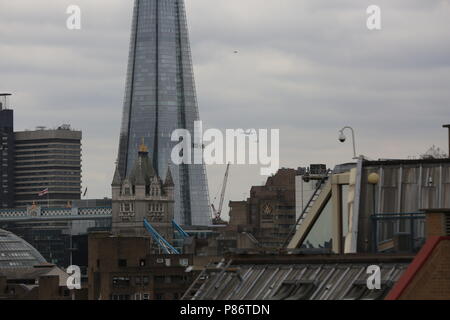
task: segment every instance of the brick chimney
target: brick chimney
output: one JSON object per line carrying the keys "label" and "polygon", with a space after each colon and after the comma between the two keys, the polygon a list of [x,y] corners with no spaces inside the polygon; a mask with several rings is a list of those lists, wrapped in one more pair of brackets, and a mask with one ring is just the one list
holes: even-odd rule
{"label": "brick chimney", "polygon": [[425,234],[427,239],[434,236],[450,236],[450,209],[423,209],[426,215],[426,227]]}

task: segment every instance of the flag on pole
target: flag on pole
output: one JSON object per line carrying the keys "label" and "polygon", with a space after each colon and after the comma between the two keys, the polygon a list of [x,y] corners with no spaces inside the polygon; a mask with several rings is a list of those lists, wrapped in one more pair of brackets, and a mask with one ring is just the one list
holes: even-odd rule
{"label": "flag on pole", "polygon": [[41,197],[49,193],[49,191],[47,187],[46,189],[45,189],[38,193],[38,196]]}

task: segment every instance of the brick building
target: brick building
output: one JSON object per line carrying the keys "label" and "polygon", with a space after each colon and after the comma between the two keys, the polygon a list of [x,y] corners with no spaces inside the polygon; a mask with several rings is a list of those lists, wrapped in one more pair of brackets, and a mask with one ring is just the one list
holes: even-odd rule
{"label": "brick building", "polygon": [[63,269],[59,268],[53,264],[47,263],[43,256],[33,247],[27,242],[11,232],[0,229],[0,300],[60,300],[83,299],[87,299],[87,288],[82,284],[81,290],[70,290],[67,286],[67,281],[69,276]]}
{"label": "brick building", "polygon": [[386,299],[391,300],[450,300],[450,209],[430,209],[426,211],[426,223],[427,241],[403,275],[391,291]]}
{"label": "brick building", "polygon": [[193,255],[173,254],[164,254],[159,244],[144,227],[144,220],[148,221],[157,233],[170,243],[174,240],[174,230],[172,222],[174,218],[174,185],[171,173],[169,168],[164,182],[160,179],[152,165],[147,147],[143,143],[139,149],[138,156],[130,173],[125,177],[121,177],[117,168],[112,183],[112,232],[98,232],[89,234],[88,247],[88,258],[89,300],[173,300],[179,299],[189,286],[193,280],[195,273],[186,273],[186,268],[193,265]]}
{"label": "brick building", "polygon": [[252,186],[250,193],[250,197],[244,201],[232,201],[229,203],[230,209],[230,221],[227,231],[242,234],[238,238],[238,248],[245,248],[256,243],[262,247],[273,248],[279,248],[288,236],[290,229],[295,223],[296,218],[295,187],[295,179],[297,172],[295,169],[286,169],[282,168],[275,175],[268,178],[264,186]]}
{"label": "brick building", "polygon": [[89,288],[89,300],[178,300],[188,288],[195,278],[196,273],[186,272],[186,268],[193,265],[193,255],[156,255],[152,253],[150,237],[118,237],[112,236],[108,233],[90,233],[89,238],[89,266],[88,270]]}

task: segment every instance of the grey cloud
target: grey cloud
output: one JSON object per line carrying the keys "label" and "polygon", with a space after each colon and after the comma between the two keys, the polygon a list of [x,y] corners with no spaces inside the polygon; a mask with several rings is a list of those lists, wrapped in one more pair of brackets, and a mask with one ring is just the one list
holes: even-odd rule
{"label": "grey cloud", "polygon": [[[312,0],[186,0],[200,112],[206,127],[231,128],[281,128],[281,165],[294,167],[320,161],[331,165],[351,160],[351,145],[339,144],[336,139],[338,129],[345,125],[353,125],[357,131],[358,152],[374,158],[405,157],[419,154],[433,144],[446,146],[446,133],[440,126],[449,121],[450,43],[450,1],[432,0],[375,0],[382,10],[383,31],[369,32],[366,28],[366,8],[375,1],[345,0],[338,1]],[[102,197],[110,193],[109,189],[117,148],[128,51],[132,0],[78,0],[83,16],[83,29],[74,33],[65,28],[65,9],[73,1],[29,0],[2,1],[0,6],[0,91],[13,91],[17,129],[23,129],[42,124],[52,127],[66,121],[83,130],[83,178],[91,197]],[[226,199],[241,200],[252,185],[263,182],[257,166],[241,167],[233,166]],[[208,168],[211,198],[218,192],[225,166],[212,166]]]}

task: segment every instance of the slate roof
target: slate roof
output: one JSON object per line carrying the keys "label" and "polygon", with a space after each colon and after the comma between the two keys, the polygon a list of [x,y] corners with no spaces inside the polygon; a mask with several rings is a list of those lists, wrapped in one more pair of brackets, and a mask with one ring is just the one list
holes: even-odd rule
{"label": "slate roof", "polygon": [[[354,300],[363,299],[370,300],[383,299],[398,280],[408,266],[412,258],[411,256],[399,257],[388,256],[368,257],[346,257],[329,255],[331,256],[303,257],[296,257],[279,259],[269,256],[262,260],[252,259],[248,261],[233,261],[223,268],[210,269],[201,274],[191,288],[197,288],[195,296],[185,296],[194,300]],[[367,286],[367,280],[369,276],[366,269],[372,265],[379,265],[381,270],[382,290],[369,290]]]}

